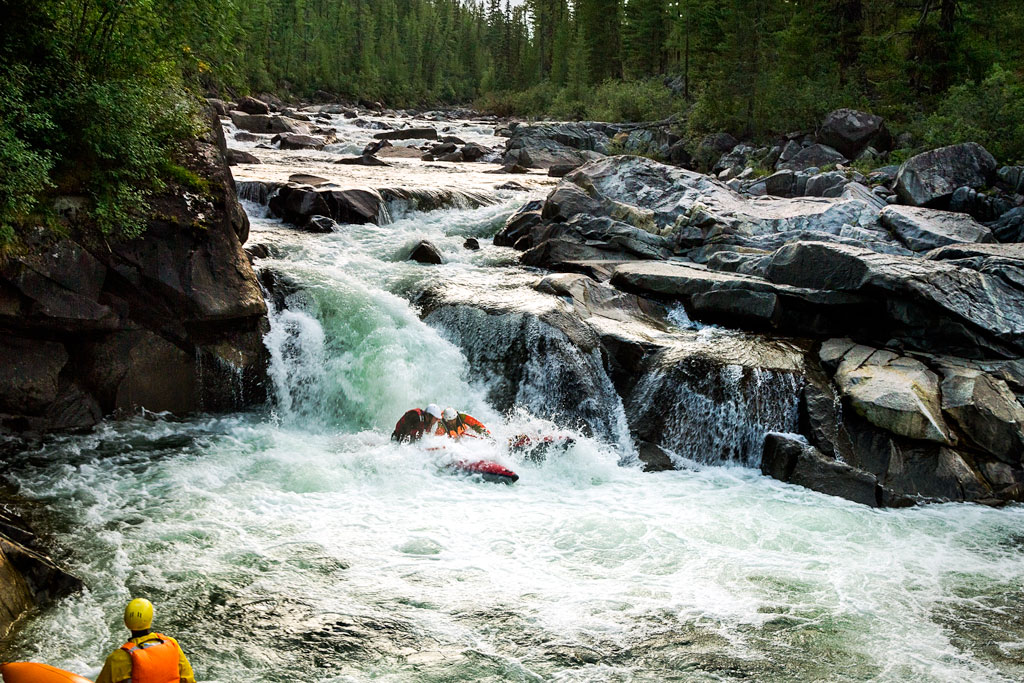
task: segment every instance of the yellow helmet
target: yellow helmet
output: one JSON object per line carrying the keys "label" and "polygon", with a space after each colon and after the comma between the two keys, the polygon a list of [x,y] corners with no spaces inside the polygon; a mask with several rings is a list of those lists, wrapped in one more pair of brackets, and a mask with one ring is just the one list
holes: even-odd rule
{"label": "yellow helmet", "polygon": [[142,598],[138,598],[131,601],[125,609],[124,618],[124,623],[129,630],[136,631],[141,631],[149,629],[151,627],[154,615],[154,609],[153,605],[149,600]]}

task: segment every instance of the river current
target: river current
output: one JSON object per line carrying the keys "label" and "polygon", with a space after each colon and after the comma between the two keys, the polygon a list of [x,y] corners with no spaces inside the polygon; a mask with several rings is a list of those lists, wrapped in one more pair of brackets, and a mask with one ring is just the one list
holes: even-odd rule
{"label": "river current", "polygon": [[[505,218],[530,197],[542,196],[545,182],[531,175],[525,192],[492,189],[508,178],[471,172],[460,187],[491,196],[488,206],[423,212],[395,210],[390,224],[346,227],[328,235],[301,233],[265,216],[264,206],[246,203],[254,225],[249,242],[269,245],[271,256],[256,262],[288,283],[285,306],[272,305],[270,333],[272,400],[265,409],[223,416],[145,415],[104,424],[92,434],[56,437],[9,463],[4,477],[32,502],[29,518],[65,550],[62,559],[89,587],[28,618],[5,643],[3,658],[39,660],[94,677],[106,655],[126,637],[120,614],[130,597],[147,596],[157,605],[157,628],[179,638],[202,681],[723,681],[1009,681],[1024,678],[1024,509],[938,504],[906,510],[875,510],[762,477],[756,468],[685,462],[686,470],[642,473],[621,426],[596,439],[526,407],[504,415],[487,402],[489,378],[476,375],[449,330],[423,323],[414,303],[421,291],[440,284],[472,291],[516,290],[538,277],[513,265],[514,253],[488,243]],[[389,442],[389,433],[404,410],[430,402],[459,407],[489,424],[498,439],[525,432],[573,434],[576,445],[537,464],[480,442],[437,450]],[[260,152],[268,168],[242,167],[239,177],[325,171],[333,152],[359,150],[368,135],[338,118],[344,143],[323,153]],[[519,482],[508,487],[453,475],[444,465],[462,456],[495,458],[519,472]],[[388,183],[434,174],[459,187],[460,167],[401,160],[385,171],[358,169],[363,184],[386,172]],[[410,247],[424,237],[436,243],[447,261],[438,267],[406,262]],[[467,125],[459,135],[495,144],[484,125]],[[539,382],[522,404],[543,405],[545,387]],[[480,252],[461,248],[469,236],[481,239]]]}

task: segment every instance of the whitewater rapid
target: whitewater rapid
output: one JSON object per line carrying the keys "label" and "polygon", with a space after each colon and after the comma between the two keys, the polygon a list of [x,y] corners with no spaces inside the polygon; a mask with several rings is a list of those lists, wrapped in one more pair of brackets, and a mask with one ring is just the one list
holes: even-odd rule
{"label": "whitewater rapid", "polygon": [[[528,194],[493,190],[494,205],[404,215],[388,225],[347,226],[329,235],[298,233],[247,204],[253,223],[251,242],[268,246],[271,255],[257,262],[284,283],[271,298],[271,404],[261,411],[183,420],[155,414],[104,424],[92,434],[55,437],[7,464],[4,477],[35,505],[28,518],[50,534],[89,589],[27,619],[5,644],[4,658],[38,660],[92,676],[125,635],[120,614],[129,598],[143,594],[157,603],[157,627],[180,639],[202,681],[693,681],[1012,681],[1024,677],[1024,508],[936,505],[904,510],[875,510],[765,478],[753,467],[687,464],[686,470],[642,473],[618,432],[594,439],[526,408],[504,415],[488,402],[488,378],[476,374],[450,331],[424,323],[414,301],[433,285],[514,293],[537,277],[513,266],[513,252],[493,247],[488,239]],[[523,461],[496,445],[476,443],[439,451],[391,443],[389,434],[402,411],[430,401],[457,406],[491,425],[499,441],[520,432],[573,434],[576,445],[541,462]],[[444,466],[455,457],[496,458],[521,474],[513,487],[453,476]],[[428,267],[404,260],[409,248],[425,237],[439,247],[447,263]],[[524,404],[543,399],[544,386],[532,384]],[[462,249],[466,237],[480,238],[482,251]],[[713,449],[717,439],[701,434],[701,449]]]}

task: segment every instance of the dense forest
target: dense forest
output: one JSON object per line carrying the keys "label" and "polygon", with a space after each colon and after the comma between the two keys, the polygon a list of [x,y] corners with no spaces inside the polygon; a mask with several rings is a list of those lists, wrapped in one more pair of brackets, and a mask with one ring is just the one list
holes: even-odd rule
{"label": "dense forest", "polygon": [[1024,4],[1017,0],[527,0],[525,4],[444,0],[7,0],[0,7],[4,37],[0,50],[0,243],[12,239],[15,219],[34,214],[40,193],[50,188],[83,190],[93,198],[97,222],[106,229],[130,229],[146,189],[184,171],[173,164],[173,144],[193,129],[199,95],[272,92],[286,98],[355,99],[400,106],[472,103],[497,114],[616,120],[679,117],[681,132],[692,137],[714,130],[750,138],[813,126],[829,109],[848,105],[880,113],[927,145],[974,139],[1005,161],[1024,160]]}

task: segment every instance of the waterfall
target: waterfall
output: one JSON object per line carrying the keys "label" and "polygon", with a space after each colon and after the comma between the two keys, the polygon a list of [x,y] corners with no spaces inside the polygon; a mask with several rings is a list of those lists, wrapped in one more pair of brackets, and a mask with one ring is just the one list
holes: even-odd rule
{"label": "waterfall", "polygon": [[461,348],[475,376],[485,385],[489,401],[499,410],[507,411],[522,407],[534,415],[546,417],[566,426],[576,427],[631,450],[629,431],[622,402],[605,370],[599,348],[582,348],[563,332],[533,315],[522,313],[491,314],[471,306],[445,306],[427,315],[426,322],[439,330],[442,336]]}
{"label": "waterfall", "polygon": [[278,310],[273,301],[273,297],[267,297],[270,331],[264,336],[264,342],[270,354],[268,373],[272,383],[272,398],[279,417],[288,420],[314,410],[318,403],[317,399],[322,396],[325,371],[326,344],[324,329],[318,320],[304,311],[285,308]]}
{"label": "waterfall", "polygon": [[759,468],[764,437],[769,432],[793,432],[797,429],[799,397],[803,379],[794,372],[717,362],[709,358],[694,356],[676,359],[667,354],[654,360],[627,400],[627,415],[641,436],[692,460],[709,464],[735,463]]}

